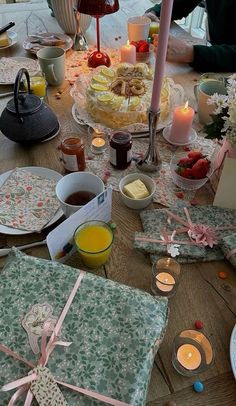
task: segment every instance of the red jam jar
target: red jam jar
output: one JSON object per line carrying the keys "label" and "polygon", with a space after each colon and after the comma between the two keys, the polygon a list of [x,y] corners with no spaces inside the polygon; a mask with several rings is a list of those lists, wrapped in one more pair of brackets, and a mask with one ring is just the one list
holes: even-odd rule
{"label": "red jam jar", "polygon": [[69,172],[81,171],[85,170],[86,166],[85,160],[85,156],[83,140],[81,138],[77,137],[71,137],[63,140],[59,148],[61,151],[62,156],[61,159],[64,165],[64,168]]}
{"label": "red jam jar", "polygon": [[130,133],[129,132],[121,131],[115,131],[111,137],[110,142],[110,163],[117,169],[125,169],[130,165],[132,157],[131,153],[132,143],[132,138]]}

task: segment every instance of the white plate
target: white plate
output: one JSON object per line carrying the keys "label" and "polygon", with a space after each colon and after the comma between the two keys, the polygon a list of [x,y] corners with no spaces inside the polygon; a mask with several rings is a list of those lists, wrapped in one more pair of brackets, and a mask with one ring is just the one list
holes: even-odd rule
{"label": "white plate", "polygon": [[[59,39],[61,39],[66,42],[65,43],[61,45],[55,45],[67,51],[73,46],[73,42],[72,38],[67,35],[63,33],[51,33],[45,32],[47,33],[35,33],[35,35],[39,35],[44,37],[55,36]],[[27,51],[33,54],[36,54],[38,50],[47,46],[48,45],[42,45],[38,43],[32,43],[31,44],[29,36],[24,40],[23,44],[23,48]]]}
{"label": "white plate", "polygon": [[12,31],[8,31],[8,35],[10,39],[10,41],[11,41],[9,45],[2,47],[0,47],[0,51],[3,50],[4,50],[16,44],[17,42],[17,38],[18,36],[16,32]]}
{"label": "white plate", "polygon": [[235,379],[236,379],[236,325],[235,325],[231,334],[230,345],[230,355],[231,365]]}
{"label": "white plate", "polygon": [[[34,174],[43,177],[47,179],[51,179],[60,180],[63,176],[59,173],[53,170],[46,168],[40,167],[36,167],[32,166],[34,167],[24,167],[20,168],[23,169],[33,173]],[[16,229],[2,225],[0,223],[0,233],[2,233],[10,235],[21,235],[33,233],[32,231],[28,231]],[[54,223],[62,217],[63,213],[61,209],[58,209],[58,210],[54,216],[51,220],[44,228],[48,227]],[[1,187],[8,177],[9,177],[13,170],[10,170],[0,175],[0,187]]]}
{"label": "white plate", "polygon": [[15,79],[18,72],[22,67],[26,68],[29,72],[29,74],[33,74],[37,72],[40,68],[39,67],[38,61],[35,60],[30,58],[22,57],[3,57],[1,58],[0,59],[0,85],[10,85],[15,83]]}
{"label": "white plate", "polygon": [[178,146],[184,146],[188,145],[192,143],[196,140],[197,136],[197,135],[196,131],[192,128],[190,133],[189,140],[187,143],[181,143],[173,142],[169,139],[170,135],[171,124],[169,126],[164,128],[163,132],[163,136],[166,141],[173,145]]}

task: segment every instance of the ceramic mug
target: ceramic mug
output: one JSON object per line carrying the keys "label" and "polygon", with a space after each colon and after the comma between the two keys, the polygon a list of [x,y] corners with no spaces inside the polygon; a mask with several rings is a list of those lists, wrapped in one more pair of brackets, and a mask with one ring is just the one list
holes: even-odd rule
{"label": "ceramic mug", "polygon": [[56,195],[60,203],[62,209],[64,213],[67,218],[73,214],[77,211],[84,206],[78,205],[70,204],[66,202],[69,196],[75,193],[80,191],[84,191],[89,192],[97,196],[104,191],[104,184],[102,180],[96,175],[89,172],[74,172],[66,175],[62,178],[58,182],[56,186]]}
{"label": "ceramic mug", "polygon": [[203,81],[196,85],[194,89],[195,96],[197,101],[197,105],[199,121],[200,123],[205,124],[209,123],[212,121],[211,114],[213,114],[215,107],[214,105],[210,105],[207,103],[210,96],[211,96],[216,93],[223,95],[227,94],[227,91],[225,85],[222,81],[216,80],[206,80],[208,81]]}
{"label": "ceramic mug", "polygon": [[133,17],[128,19],[128,38],[130,42],[133,41],[147,40],[149,34],[149,30],[151,21],[149,17],[143,16],[136,16],[138,17]]}
{"label": "ceramic mug", "polygon": [[45,76],[46,80],[49,85],[55,86],[59,86],[63,83],[65,75],[65,52],[62,48],[56,47],[46,47],[41,49],[37,52],[37,56],[41,69]]}

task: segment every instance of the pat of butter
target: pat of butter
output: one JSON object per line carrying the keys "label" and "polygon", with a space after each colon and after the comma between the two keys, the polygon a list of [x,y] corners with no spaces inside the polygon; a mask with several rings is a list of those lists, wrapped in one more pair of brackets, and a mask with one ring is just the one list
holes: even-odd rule
{"label": "pat of butter", "polygon": [[10,40],[8,35],[7,32],[3,32],[5,33],[0,34],[0,47],[2,47],[10,45]]}
{"label": "pat of butter", "polygon": [[150,194],[147,188],[143,182],[139,179],[136,180],[126,185],[125,184],[123,191],[124,189],[124,192],[127,196],[132,198],[135,199],[141,199],[149,196]]}

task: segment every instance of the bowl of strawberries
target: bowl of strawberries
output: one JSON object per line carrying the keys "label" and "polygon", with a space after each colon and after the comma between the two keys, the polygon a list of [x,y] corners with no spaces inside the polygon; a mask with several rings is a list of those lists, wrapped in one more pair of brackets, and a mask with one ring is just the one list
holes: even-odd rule
{"label": "bowl of strawberries", "polygon": [[187,153],[181,152],[174,155],[171,160],[170,166],[173,182],[179,187],[186,190],[196,190],[202,187],[209,179],[213,171],[211,163],[209,159],[201,151],[197,150],[192,150]]}
{"label": "bowl of strawberries", "polygon": [[139,41],[131,41],[131,44],[135,46],[136,48],[136,61],[139,62],[144,63],[148,63],[150,60],[154,48],[152,44],[145,40],[141,40]]}

